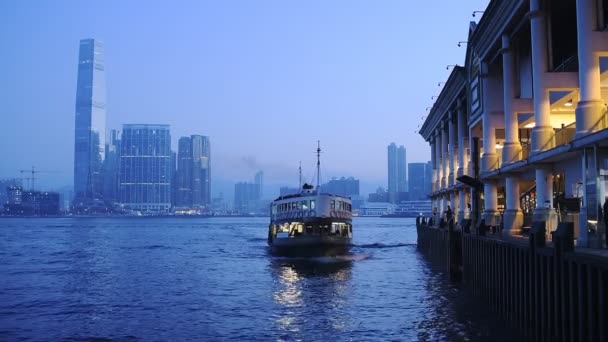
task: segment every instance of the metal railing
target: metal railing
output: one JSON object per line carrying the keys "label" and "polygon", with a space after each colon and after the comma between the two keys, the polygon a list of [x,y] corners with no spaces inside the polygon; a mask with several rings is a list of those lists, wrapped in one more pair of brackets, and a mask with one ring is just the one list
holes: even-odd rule
{"label": "metal railing", "polygon": [[578,63],[578,57],[576,54],[565,59],[551,71],[556,72],[577,72],[579,64]]}

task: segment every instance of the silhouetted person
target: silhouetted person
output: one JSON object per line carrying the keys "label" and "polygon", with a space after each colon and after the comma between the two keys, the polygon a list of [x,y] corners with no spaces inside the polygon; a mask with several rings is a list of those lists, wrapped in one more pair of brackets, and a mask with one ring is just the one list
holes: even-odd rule
{"label": "silhouetted person", "polygon": [[446,214],[446,219],[449,223],[451,221],[453,217],[453,213],[451,208],[449,204],[447,207]]}

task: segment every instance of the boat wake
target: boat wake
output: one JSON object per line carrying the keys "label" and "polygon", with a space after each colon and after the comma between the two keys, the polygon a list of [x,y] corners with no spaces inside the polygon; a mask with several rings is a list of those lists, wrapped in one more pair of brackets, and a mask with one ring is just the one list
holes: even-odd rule
{"label": "boat wake", "polygon": [[367,249],[375,249],[394,248],[411,246],[415,246],[417,244],[413,243],[404,243],[388,244],[378,243],[374,243],[372,244],[353,245],[353,247],[355,247]]}

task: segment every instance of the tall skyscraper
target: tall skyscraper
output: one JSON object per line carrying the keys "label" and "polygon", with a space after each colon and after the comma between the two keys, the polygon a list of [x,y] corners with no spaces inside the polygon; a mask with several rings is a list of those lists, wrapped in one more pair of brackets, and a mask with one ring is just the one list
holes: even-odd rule
{"label": "tall skyscraper", "polygon": [[176,192],[175,206],[186,208],[199,208],[204,207],[209,208],[211,204],[211,178],[210,141],[209,137],[200,135],[193,135],[189,137],[180,137],[179,142],[177,159]]}
{"label": "tall skyscraper", "polygon": [[172,157],[169,125],[127,124],[123,128],[121,143],[120,178],[120,202],[127,208],[144,212],[157,213],[168,212],[171,207],[171,161]]}
{"label": "tall skyscraper", "polygon": [[388,189],[389,197],[391,202],[396,202],[400,195],[398,194],[407,192],[407,175],[406,171],[407,167],[406,156],[406,150],[404,146],[397,147],[396,143],[392,143],[387,147],[388,157]]}
{"label": "tall skyscraper", "polygon": [[180,137],[178,144],[178,159],[177,174],[176,178],[177,182],[176,191],[176,197],[175,202],[177,207],[191,207],[192,205],[192,146],[190,137]]}
{"label": "tall skyscraper", "polygon": [[263,189],[264,183],[263,178],[263,170],[262,172],[261,170],[257,172],[254,177],[254,184],[256,185],[258,193],[258,198],[261,199],[263,195]]}
{"label": "tall skyscraper", "polygon": [[192,135],[191,138],[192,163],[193,161],[192,172],[192,192],[193,206],[198,207],[208,206],[211,204],[210,189],[210,144],[208,136],[196,135]]}
{"label": "tall skyscraper", "polygon": [[409,179],[408,177],[409,191],[409,196],[410,200],[422,200],[426,199],[425,188],[425,177],[426,167],[427,163],[408,163],[408,171]]}
{"label": "tall skyscraper", "polygon": [[103,193],[103,165],[105,157],[105,136],[106,114],[105,103],[106,99],[104,61],[104,49],[102,43],[93,39],[82,39],[80,43],[75,112],[75,140],[74,171],[74,189],[75,197],[81,203],[101,198]]}
{"label": "tall skyscraper", "polygon": [[105,157],[103,170],[104,180],[104,199],[109,202],[119,202],[119,174],[120,152],[120,131],[116,130],[111,130],[109,140],[105,147]]}

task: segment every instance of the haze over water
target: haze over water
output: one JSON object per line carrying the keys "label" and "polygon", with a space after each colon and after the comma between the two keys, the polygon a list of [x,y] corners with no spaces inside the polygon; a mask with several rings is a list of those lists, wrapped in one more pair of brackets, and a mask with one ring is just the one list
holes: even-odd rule
{"label": "haze over water", "polygon": [[368,340],[433,341],[484,340],[511,341],[519,338],[459,289],[452,286],[443,274],[432,271],[431,267],[416,251],[415,219],[356,218],[354,222],[355,246],[351,255],[335,258],[320,258],[311,260],[278,258],[268,254],[266,244],[267,218],[158,219],[98,218],[82,219],[61,218],[57,219],[0,219],[0,340],[88,340],[95,339],[137,341],[200,340]]}

